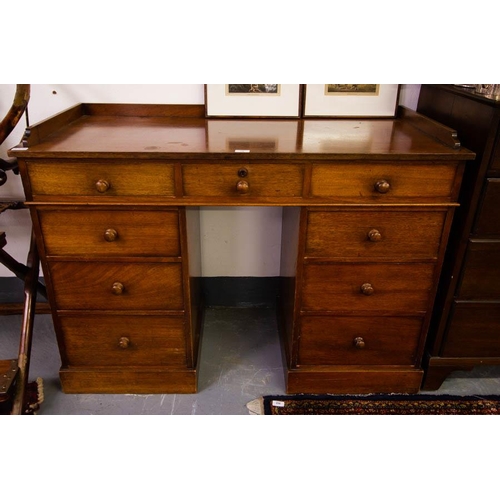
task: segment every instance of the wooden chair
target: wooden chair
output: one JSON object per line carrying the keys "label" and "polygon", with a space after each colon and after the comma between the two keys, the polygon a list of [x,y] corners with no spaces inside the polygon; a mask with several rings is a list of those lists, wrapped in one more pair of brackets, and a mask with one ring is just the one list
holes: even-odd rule
{"label": "wooden chair", "polygon": [[[29,368],[30,362],[36,299],[38,288],[45,294],[43,286],[39,282],[39,259],[34,238],[32,235],[27,264],[22,272],[22,276],[24,280],[24,308],[19,347],[17,359],[0,360],[0,402],[5,406],[10,404],[10,414],[19,414],[26,413],[26,390],[28,383]],[[10,258],[3,249],[7,242],[5,233],[0,233],[0,262],[4,263],[5,254]],[[18,270],[20,274],[20,266]]]}
{"label": "wooden chair", "polygon": [[[19,263],[3,249],[7,243],[6,233],[2,231],[0,235],[0,263],[4,265],[19,278],[24,281],[24,301],[22,325],[18,353],[18,358],[12,359],[0,360],[0,404],[3,412],[17,415],[27,413],[27,392],[36,299],[38,293],[46,296],[45,287],[39,281],[39,258],[35,242],[34,234],[32,232],[30,247],[26,265]],[[17,85],[13,106],[0,124],[0,145],[13,129],[26,109],[30,93],[29,85]],[[7,179],[6,171],[18,168],[15,162],[0,160],[0,185],[4,184]],[[0,202],[0,214],[9,209],[25,208],[22,202]]]}

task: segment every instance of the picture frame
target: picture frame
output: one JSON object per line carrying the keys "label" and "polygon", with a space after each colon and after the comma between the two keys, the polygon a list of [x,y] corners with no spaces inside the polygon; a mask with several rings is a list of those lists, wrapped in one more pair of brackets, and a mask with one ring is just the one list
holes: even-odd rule
{"label": "picture frame", "polygon": [[205,84],[205,117],[246,117],[261,118],[266,117],[289,118],[300,118],[301,114],[302,94],[302,86],[298,84]]}
{"label": "picture frame", "polygon": [[399,84],[306,84],[304,91],[303,117],[310,117],[395,117],[397,108],[399,93]]}

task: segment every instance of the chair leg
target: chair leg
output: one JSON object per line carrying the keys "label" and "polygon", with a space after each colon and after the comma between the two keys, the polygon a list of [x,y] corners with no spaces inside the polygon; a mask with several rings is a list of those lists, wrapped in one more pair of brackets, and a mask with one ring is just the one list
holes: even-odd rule
{"label": "chair leg", "polygon": [[[18,262],[12,257],[2,248],[0,248],[0,264],[2,264],[8,269],[12,272],[20,279],[24,281],[27,277],[30,271],[29,266],[24,265]],[[45,286],[37,280],[35,284],[37,288],[37,292],[45,298],[47,298],[47,295]]]}
{"label": "chair leg", "polygon": [[28,381],[31,351],[33,328],[35,316],[35,310],[38,280],[39,276],[39,257],[35,241],[34,233],[32,232],[30,248],[28,258],[27,266],[29,270],[25,278],[24,293],[25,297],[23,318],[21,336],[19,350],[18,367],[19,369],[17,377],[16,387],[11,415],[22,415],[25,402],[26,388]]}

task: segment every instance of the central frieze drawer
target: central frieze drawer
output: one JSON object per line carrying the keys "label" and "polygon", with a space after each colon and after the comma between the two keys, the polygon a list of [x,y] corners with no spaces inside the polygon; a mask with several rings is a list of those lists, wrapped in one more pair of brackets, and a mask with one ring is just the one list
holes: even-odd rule
{"label": "central frieze drawer", "polygon": [[411,365],[415,363],[417,347],[422,328],[422,319],[413,317],[391,317],[303,316],[301,320],[300,338],[298,363],[306,365],[325,365],[329,364],[346,365],[375,365],[380,364]]}
{"label": "central frieze drawer", "polygon": [[380,310],[396,312],[422,312],[427,310],[429,301],[429,293],[433,284],[434,265],[418,263],[406,264],[338,264],[304,265],[304,280],[302,304],[302,309],[306,311],[375,311]]}
{"label": "central frieze drawer", "polygon": [[380,202],[393,198],[439,198],[450,199],[453,191],[456,172],[456,166],[447,164],[421,164],[417,165],[373,163],[374,164],[338,163],[327,165],[317,165],[313,166],[311,182],[311,195],[315,197],[344,197],[355,198],[361,201],[373,201]]}
{"label": "central frieze drawer", "polygon": [[360,258],[405,259],[437,259],[446,213],[434,211],[394,211],[309,211],[308,216],[306,251],[306,257],[331,258]]}
{"label": "central frieze drawer", "polygon": [[58,261],[49,263],[49,268],[55,295],[57,309],[102,310],[179,310],[183,308],[181,264],[151,263],[130,263],[78,262]]}
{"label": "central frieze drawer", "polygon": [[184,321],[183,317],[117,315],[90,315],[80,316],[60,316],[59,320],[61,325],[68,365],[81,366],[125,366],[186,365],[186,352],[184,332]]}
{"label": "central frieze drawer", "polygon": [[213,197],[243,195],[253,196],[298,197],[302,195],[303,175],[303,168],[297,165],[263,164],[235,164],[229,165],[225,163],[216,165],[210,164],[183,164],[183,188],[185,196],[200,196]]}
{"label": "central frieze drawer", "polygon": [[105,201],[111,201],[118,196],[135,196],[139,197],[158,196],[174,196],[174,169],[173,165],[160,162],[146,161],[136,164],[98,161],[94,162],[74,161],[67,160],[54,162],[50,161],[37,160],[36,162],[27,161],[28,173],[30,185],[34,199],[43,196],[96,196]]}
{"label": "central frieze drawer", "polygon": [[44,237],[47,256],[58,255],[74,256],[78,255],[93,256],[180,256],[179,229],[179,219],[177,211],[151,211],[89,210],[43,210],[37,211]]}

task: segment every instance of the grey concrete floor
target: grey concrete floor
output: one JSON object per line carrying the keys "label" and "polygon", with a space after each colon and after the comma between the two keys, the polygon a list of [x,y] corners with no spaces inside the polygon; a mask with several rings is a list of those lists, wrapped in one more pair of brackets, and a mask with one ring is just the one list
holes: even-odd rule
{"label": "grey concrete floor", "polygon": [[[247,403],[261,396],[286,394],[282,359],[274,309],[270,308],[209,308],[206,310],[199,370],[199,390],[197,394],[185,395],[79,395],[64,394],[61,389],[58,374],[60,360],[50,314],[36,315],[31,361],[30,380],[43,377],[45,398],[38,415],[185,415],[249,415]],[[439,390],[427,393],[436,394],[479,395],[500,394],[500,367],[480,367],[470,371],[453,373],[443,384]],[[0,316],[0,351],[2,359],[16,358],[22,317],[15,316]]]}

